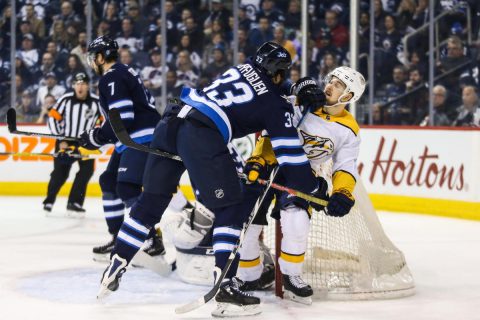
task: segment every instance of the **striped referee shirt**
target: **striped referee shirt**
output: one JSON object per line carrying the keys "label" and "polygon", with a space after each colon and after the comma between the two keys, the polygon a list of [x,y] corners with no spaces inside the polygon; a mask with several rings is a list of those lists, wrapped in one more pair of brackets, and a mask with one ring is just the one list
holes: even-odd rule
{"label": "striped referee shirt", "polygon": [[52,108],[49,112],[48,126],[52,134],[78,138],[83,132],[93,128],[105,119],[100,106],[98,96],[90,93],[85,100],[78,100],[75,96],[74,92],[70,92],[63,95]]}

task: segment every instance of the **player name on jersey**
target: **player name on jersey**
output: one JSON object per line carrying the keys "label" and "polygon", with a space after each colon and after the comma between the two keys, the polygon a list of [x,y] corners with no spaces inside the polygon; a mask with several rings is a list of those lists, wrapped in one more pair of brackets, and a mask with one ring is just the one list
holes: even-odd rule
{"label": "player name on jersey", "polygon": [[238,69],[253,88],[257,94],[257,95],[261,95],[265,93],[269,92],[265,84],[260,78],[260,77],[257,72],[253,69],[252,65],[248,64],[242,64],[237,67]]}

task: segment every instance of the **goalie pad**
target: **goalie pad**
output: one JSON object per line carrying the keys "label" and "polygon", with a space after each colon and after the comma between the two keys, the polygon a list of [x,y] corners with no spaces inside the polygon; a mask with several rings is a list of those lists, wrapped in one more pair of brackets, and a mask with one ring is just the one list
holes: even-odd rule
{"label": "goalie pad", "polygon": [[202,204],[197,201],[193,207],[183,209],[181,214],[182,216],[182,220],[173,238],[173,243],[177,248],[184,249],[191,249],[197,247],[208,233],[212,227],[215,217],[213,213]]}

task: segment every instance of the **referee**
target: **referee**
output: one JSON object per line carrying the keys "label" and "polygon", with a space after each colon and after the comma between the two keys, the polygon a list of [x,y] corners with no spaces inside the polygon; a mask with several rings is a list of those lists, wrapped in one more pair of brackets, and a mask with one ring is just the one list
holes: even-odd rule
{"label": "referee", "polygon": [[[61,97],[48,113],[48,126],[53,134],[69,137],[78,138],[81,133],[94,127],[102,121],[103,121],[98,96],[94,95],[89,92],[89,78],[87,74],[83,72],[78,72],[73,76],[72,81],[73,92],[67,93]],[[86,160],[69,157],[66,153],[62,156],[54,158],[54,168],[50,176],[50,180],[48,185],[47,196],[43,203],[45,211],[50,212],[56,199],[58,192],[67,179],[73,163],[78,161],[79,167],[80,168],[75,177],[68,199],[67,210],[82,213],[86,211],[83,208],[87,185],[94,171],[94,160],[90,159]],[[61,153],[67,151],[79,154],[77,142],[57,140],[55,151]]]}

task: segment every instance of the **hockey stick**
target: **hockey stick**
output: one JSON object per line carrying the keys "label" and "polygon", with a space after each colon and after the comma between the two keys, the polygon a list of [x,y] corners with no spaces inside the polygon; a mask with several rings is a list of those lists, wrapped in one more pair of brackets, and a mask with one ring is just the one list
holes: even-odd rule
{"label": "hockey stick", "polygon": [[222,282],[225,278],[227,273],[229,270],[244,239],[246,232],[248,228],[251,224],[254,219],[268,192],[271,186],[271,182],[274,178],[279,167],[273,169],[264,191],[262,195],[257,200],[254,207],[249,216],[247,222],[245,222],[235,246],[228,258],[227,262],[225,266],[216,280],[215,284],[211,290],[203,296],[191,302],[176,308],[175,311],[177,314],[181,314],[189,312],[198,308],[202,306],[215,297],[222,284]]}
{"label": "hockey stick", "polygon": [[[59,156],[59,153],[40,153],[20,152],[0,152],[0,157],[1,155],[12,156],[42,156],[53,157],[55,158]],[[109,159],[109,157],[103,155],[97,154],[89,154],[85,155],[77,154],[69,154],[69,157],[76,159]]]}
{"label": "hockey stick", "polygon": [[[139,144],[132,140],[123,124],[119,111],[117,109],[113,109],[109,111],[109,120],[115,134],[121,143],[130,148],[145,152],[151,153],[178,161],[182,161],[180,157],[176,155],[157,149],[150,148],[150,147]],[[274,183],[272,183],[271,187],[278,190],[286,192],[299,198],[319,204],[323,206],[327,206],[328,202],[324,200],[291,188]],[[257,182],[263,185],[267,185],[270,182],[259,178]],[[246,175],[242,173],[238,173],[239,177],[246,180]]]}
{"label": "hockey stick", "polygon": [[132,266],[143,267],[152,271],[164,277],[168,276],[172,272],[176,269],[176,264],[174,261],[172,264],[168,263],[164,257],[162,256],[155,258],[151,256],[142,250],[139,250],[132,260]]}
{"label": "hockey stick", "polygon": [[57,139],[69,141],[78,141],[78,139],[76,138],[57,135],[44,133],[21,131],[17,130],[16,115],[16,111],[14,108],[10,108],[7,112],[7,123],[9,132],[13,134],[32,136],[45,137]]}
{"label": "hockey stick", "polygon": [[[294,189],[271,182],[267,180],[265,180],[258,178],[257,182],[262,185],[267,185],[270,183],[272,188],[277,190],[286,192],[289,194],[308,201],[316,203],[323,206],[327,206],[328,205],[328,201],[310,195]],[[247,176],[243,173],[239,173],[239,177],[243,179],[247,180]]]}
{"label": "hockey stick", "polygon": [[111,109],[108,114],[110,123],[115,134],[120,142],[124,145],[130,148],[145,152],[151,153],[178,161],[182,161],[180,157],[177,155],[172,154],[168,152],[157,149],[150,148],[144,145],[139,144],[134,141],[133,140],[128,133],[121,119],[120,112],[116,109]]}

